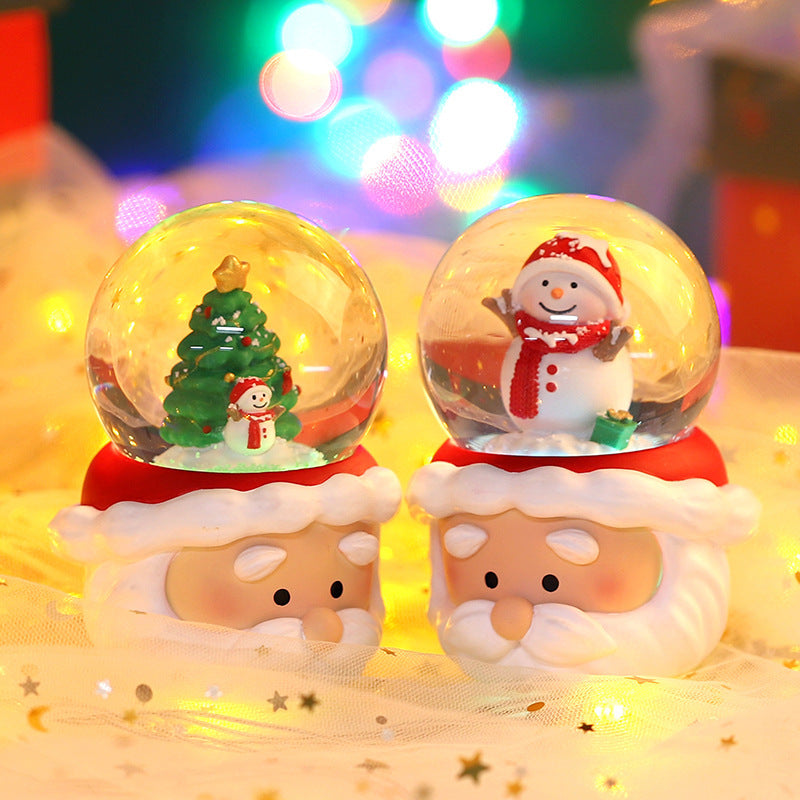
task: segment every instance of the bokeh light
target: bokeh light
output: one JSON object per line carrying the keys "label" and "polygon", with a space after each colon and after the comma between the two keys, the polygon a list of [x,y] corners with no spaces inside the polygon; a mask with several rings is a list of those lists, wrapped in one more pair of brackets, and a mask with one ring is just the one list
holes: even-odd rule
{"label": "bokeh light", "polygon": [[400,130],[397,121],[382,105],[368,98],[355,98],[341,103],[328,119],[324,141],[321,149],[330,168],[339,173],[354,179],[360,178],[365,157],[370,148],[379,140],[400,134]]}
{"label": "bokeh light", "polygon": [[130,244],[167,216],[168,211],[166,201],[155,191],[140,190],[132,192],[119,201],[115,216],[115,228],[119,236],[126,244]]}
{"label": "bokeh light", "polygon": [[42,301],[42,309],[47,328],[52,332],[58,334],[63,334],[68,333],[73,326],[75,321],[75,302],[61,294],[55,294],[47,297]]}
{"label": "bokeh light", "polygon": [[263,100],[273,112],[288,119],[299,121],[312,121],[322,118],[332,110],[340,99],[342,90],[341,76],[333,63],[323,55],[313,50],[291,50],[278,53],[268,60],[261,71],[260,88]]}
{"label": "bokeh light", "polygon": [[328,0],[329,4],[339,9],[347,18],[352,25],[368,25],[375,22],[386,14],[392,4],[392,0]]}
{"label": "bokeh light", "polygon": [[364,89],[366,94],[382,103],[398,120],[414,120],[430,110],[434,103],[435,81],[431,67],[423,59],[412,52],[401,49],[391,49],[382,52],[367,66],[364,75]]}
{"label": "bokeh light", "polygon": [[480,77],[495,80],[499,80],[507,71],[511,62],[511,48],[506,34],[499,28],[494,28],[490,34],[476,44],[459,46],[446,44],[443,48],[442,55],[445,66],[450,74],[457,80]]}
{"label": "bokeh light", "polygon": [[487,35],[496,24],[498,13],[497,0],[471,0],[467,3],[462,0],[425,0],[423,7],[424,18],[431,32],[448,42],[465,44],[478,41]]}
{"label": "bokeh light", "polygon": [[369,197],[376,206],[392,214],[406,216],[419,213],[430,205],[435,198],[436,167],[433,155],[422,143],[410,136],[403,135],[383,138],[372,146],[365,157],[362,173],[362,182]]}
{"label": "bokeh light", "polygon": [[506,169],[498,163],[485,170],[473,175],[446,175],[440,181],[437,187],[438,194],[443,203],[449,207],[462,212],[475,212],[486,208],[494,199],[503,186],[506,175]]}
{"label": "bokeh light", "polygon": [[289,14],[281,29],[281,40],[284,50],[311,50],[324,55],[333,65],[339,65],[349,54],[353,44],[353,37],[349,22],[343,13],[335,7],[322,3],[311,3],[297,8]]}
{"label": "bokeh light", "polygon": [[520,116],[517,101],[513,94],[500,84],[484,79],[470,79],[456,84],[451,89],[442,99],[432,121],[430,136],[431,147],[443,168],[449,172],[468,175],[477,173],[491,166],[505,154],[515,138],[519,126]]}

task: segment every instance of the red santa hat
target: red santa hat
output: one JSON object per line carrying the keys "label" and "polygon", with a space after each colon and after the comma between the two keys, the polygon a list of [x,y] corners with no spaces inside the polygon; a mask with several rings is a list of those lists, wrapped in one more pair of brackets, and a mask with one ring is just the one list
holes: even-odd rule
{"label": "red santa hat", "polygon": [[411,508],[438,520],[460,512],[488,516],[515,509],[531,517],[545,518],[564,517],[587,519],[615,528],[643,527],[692,540],[705,540],[726,546],[744,540],[753,532],[761,506],[749,490],[728,483],[723,460],[712,440],[697,428],[692,433],[679,441],[646,450],[599,455],[537,457],[489,454],[466,450],[448,441],[437,451],[432,462],[416,471],[408,488],[408,501]]}
{"label": "red santa hat", "polygon": [[403,496],[399,481],[391,470],[379,466],[362,446],[348,458],[324,466],[286,471],[237,473],[188,471],[152,465],[131,459],[109,444],[96,455],[87,470],[80,504],[61,510],[51,522],[58,546],[70,557],[90,564],[111,560],[129,561],[190,546],[216,547],[250,535],[293,533],[316,521],[331,525],[347,525],[358,521],[380,523],[388,521],[395,513]]}
{"label": "red santa hat", "polygon": [[263,387],[269,389],[267,385],[262,379],[255,377],[245,377],[237,379],[233,385],[229,398],[229,403],[236,404],[245,392],[255,387]]}
{"label": "red santa hat", "polygon": [[542,243],[535,249],[525,263],[512,288],[512,301],[518,305],[518,296],[524,285],[544,271],[563,272],[577,277],[589,285],[594,292],[604,300],[610,318],[621,322],[628,317],[629,307],[623,296],[620,269],[608,246],[607,242],[584,234],[562,232]]}

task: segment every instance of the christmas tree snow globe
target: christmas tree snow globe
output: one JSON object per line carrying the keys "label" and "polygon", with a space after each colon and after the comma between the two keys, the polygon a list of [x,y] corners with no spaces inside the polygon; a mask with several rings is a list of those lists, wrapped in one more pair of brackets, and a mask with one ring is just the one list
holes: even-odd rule
{"label": "christmas tree snow globe", "polygon": [[[323,230],[285,210],[251,202],[222,202],[184,211],[162,222],[129,247],[104,278],[91,311],[86,338],[86,366],[95,407],[111,441],[94,457],[85,477],[80,505],[61,510],[51,524],[56,545],[63,553],[88,565],[86,626],[95,639],[135,634],[184,638],[193,636],[191,622],[296,639],[377,645],[384,617],[377,569],[380,525],[394,515],[402,494],[393,472],[378,465],[360,443],[373,417],[385,377],[386,333],[382,310],[368,279],[344,247]],[[132,612],[119,626],[119,608]]]}
{"label": "christmas tree snow globe", "polygon": [[553,194],[520,201],[481,217],[448,249],[430,280],[420,312],[419,345],[425,387],[433,408],[450,436],[430,462],[415,472],[408,489],[409,505],[430,523],[432,580],[429,614],[445,651],[467,664],[474,660],[510,666],[614,674],[679,675],[695,667],[717,645],[726,625],[729,596],[729,572],[725,548],[752,534],[760,506],[749,490],[730,484],[718,448],[694,423],[711,394],[720,355],[719,323],[709,285],[694,255],[673,232],[643,210],[609,198]]}

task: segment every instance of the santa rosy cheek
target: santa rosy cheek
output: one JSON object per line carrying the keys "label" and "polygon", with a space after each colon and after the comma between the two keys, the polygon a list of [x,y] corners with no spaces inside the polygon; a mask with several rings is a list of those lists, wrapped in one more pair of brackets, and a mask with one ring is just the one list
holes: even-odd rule
{"label": "santa rosy cheek", "polygon": [[604,612],[619,612],[631,610],[642,604],[646,599],[633,583],[624,574],[616,573],[608,573],[597,576],[590,586],[592,609],[586,609]]}

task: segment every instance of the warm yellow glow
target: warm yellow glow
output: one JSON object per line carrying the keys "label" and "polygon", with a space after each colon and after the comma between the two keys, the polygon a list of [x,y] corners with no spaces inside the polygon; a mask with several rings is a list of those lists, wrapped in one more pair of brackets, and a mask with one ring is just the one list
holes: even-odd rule
{"label": "warm yellow glow", "polygon": [[643,341],[643,333],[641,327],[638,326],[634,328],[632,337],[634,342],[638,344]]}
{"label": "warm yellow glow", "polygon": [[614,700],[610,700],[595,706],[594,713],[600,720],[617,722],[627,715],[629,711],[628,707]]}
{"label": "warm yellow glow", "polygon": [[309,346],[309,342],[307,334],[302,332],[296,336],[295,341],[294,348],[296,353],[300,354],[306,351]]}
{"label": "warm yellow glow", "polygon": [[789,424],[784,424],[777,428],[774,434],[774,441],[779,444],[788,445],[796,445],[798,442],[798,430],[796,426]]}
{"label": "warm yellow glow", "polygon": [[62,334],[66,333],[73,327],[74,321],[74,314],[66,298],[60,295],[54,295],[47,298],[44,302],[44,308],[47,327],[54,333]]}
{"label": "warm yellow glow", "polygon": [[389,344],[388,353],[388,364],[391,370],[402,372],[406,371],[411,368],[414,362],[414,354],[415,346],[413,341],[401,336],[397,336],[392,338]]}

